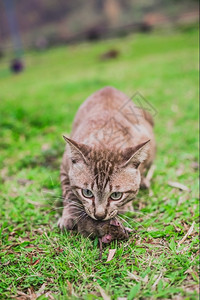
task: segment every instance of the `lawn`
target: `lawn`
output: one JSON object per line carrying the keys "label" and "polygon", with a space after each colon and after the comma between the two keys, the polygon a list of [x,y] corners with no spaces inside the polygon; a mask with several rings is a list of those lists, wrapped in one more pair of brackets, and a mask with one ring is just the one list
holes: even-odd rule
{"label": "lawn", "polygon": [[[0,227],[0,299],[91,299],[198,299],[198,191],[197,152],[198,142],[198,46],[197,29],[187,32],[154,33],[147,35],[132,35],[127,37],[88,44],[65,46],[41,52],[32,52],[25,54],[26,70],[17,76],[9,73],[6,60],[0,60]],[[65,144],[62,138],[63,133],[69,134],[74,116],[80,104],[93,92],[107,85],[111,85],[123,91],[129,96],[138,95],[143,99],[154,115],[157,147],[156,167],[150,190],[140,192],[134,202],[135,212],[125,215],[126,222],[134,229],[129,241],[113,242],[104,248],[101,262],[99,258],[98,241],[86,239],[75,233],[60,233],[56,225],[61,209],[61,191],[59,179],[59,167]],[[116,59],[101,61],[98,57],[106,51],[115,48],[121,53]],[[117,249],[111,262],[106,262],[110,249]],[[169,182],[181,183],[185,186],[184,190],[170,186]]]}

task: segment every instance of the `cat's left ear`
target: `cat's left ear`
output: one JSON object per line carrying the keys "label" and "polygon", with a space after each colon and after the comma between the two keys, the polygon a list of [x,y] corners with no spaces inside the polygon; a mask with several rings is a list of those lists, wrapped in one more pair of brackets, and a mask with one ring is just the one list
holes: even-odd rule
{"label": "cat's left ear", "polygon": [[77,142],[63,135],[64,140],[67,142],[68,146],[69,146],[71,159],[75,161],[73,162],[80,160],[80,159],[86,163],[87,161],[87,156],[90,150],[90,147],[84,144],[77,143]]}
{"label": "cat's left ear", "polygon": [[135,147],[129,147],[122,151],[122,166],[125,167],[130,164],[131,164],[136,168],[138,168],[141,163],[146,159],[148,155],[149,145],[150,140],[140,144]]}

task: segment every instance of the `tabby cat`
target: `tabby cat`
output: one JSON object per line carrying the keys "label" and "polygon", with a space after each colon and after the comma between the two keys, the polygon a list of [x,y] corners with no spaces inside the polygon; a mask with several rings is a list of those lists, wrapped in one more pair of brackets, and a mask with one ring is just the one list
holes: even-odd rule
{"label": "tabby cat", "polygon": [[61,167],[61,179],[64,209],[61,217],[58,222],[59,228],[73,229],[76,223],[80,220],[89,217],[95,220],[105,221],[114,218],[117,214],[128,210],[132,210],[132,201],[136,196],[140,187],[149,187],[150,183],[145,179],[145,173],[152,163],[155,156],[155,140],[153,132],[153,120],[151,116],[148,112],[137,106],[124,94],[118,90],[112,87],[106,87],[91,95],[80,107],[75,118],[70,138],[63,136],[67,143]]}

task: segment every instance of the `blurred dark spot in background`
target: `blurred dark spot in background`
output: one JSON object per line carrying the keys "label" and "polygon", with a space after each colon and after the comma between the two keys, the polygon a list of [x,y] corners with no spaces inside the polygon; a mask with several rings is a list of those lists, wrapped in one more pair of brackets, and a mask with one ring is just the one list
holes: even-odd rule
{"label": "blurred dark spot in background", "polygon": [[114,49],[112,49],[100,55],[100,60],[105,60],[117,58],[119,55],[120,54],[118,50]]}
{"label": "blurred dark spot in background", "polygon": [[24,64],[22,60],[20,58],[16,58],[12,60],[11,63],[10,68],[13,73],[17,73],[21,72],[24,68]]}

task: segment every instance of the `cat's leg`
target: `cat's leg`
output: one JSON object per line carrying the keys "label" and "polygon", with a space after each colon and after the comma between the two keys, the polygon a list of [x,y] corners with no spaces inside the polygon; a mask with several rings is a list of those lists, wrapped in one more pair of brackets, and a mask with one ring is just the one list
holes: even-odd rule
{"label": "cat's leg", "polygon": [[70,207],[70,203],[69,203],[65,205],[63,210],[62,215],[59,219],[57,224],[60,229],[62,229],[73,230],[75,226],[75,224],[72,211],[72,207]]}
{"label": "cat's leg", "polygon": [[60,229],[64,229],[71,230],[75,229],[76,222],[76,217],[78,217],[78,210],[77,206],[74,206],[75,196],[71,191],[69,180],[67,173],[63,167],[62,165],[61,170],[61,181],[63,200],[64,198],[63,205],[63,210],[62,215],[59,219],[57,224]]}
{"label": "cat's leg", "polygon": [[62,215],[58,221],[58,226],[62,229],[72,230],[76,230],[80,233],[85,236],[93,236],[97,235],[96,232],[96,221],[87,216],[81,203],[80,202],[71,190],[69,180],[64,168],[62,166],[61,168],[61,176],[62,194],[64,199],[63,204],[64,208],[62,214]]}
{"label": "cat's leg", "polygon": [[75,210],[71,203],[70,198],[72,196],[69,179],[68,174],[68,173],[64,167],[64,163],[63,165],[61,165],[60,175],[62,191],[63,201],[63,210],[62,215],[58,221],[58,226],[61,229],[73,230],[75,225],[74,223],[74,219],[75,215],[74,214],[74,210]]}

